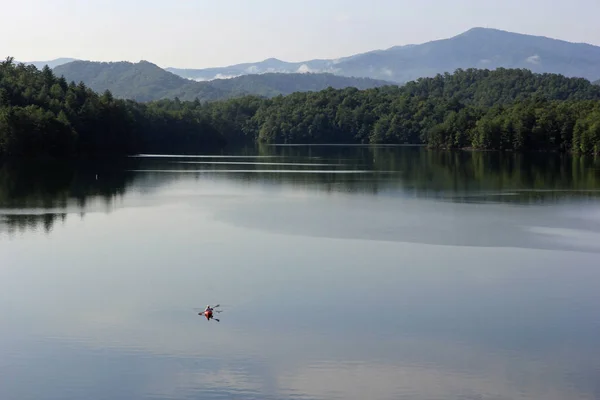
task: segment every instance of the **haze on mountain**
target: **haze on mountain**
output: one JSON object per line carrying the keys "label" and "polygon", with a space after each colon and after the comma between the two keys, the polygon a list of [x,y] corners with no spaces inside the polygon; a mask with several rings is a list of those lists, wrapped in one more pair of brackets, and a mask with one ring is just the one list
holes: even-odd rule
{"label": "haze on mountain", "polygon": [[541,73],[556,73],[571,77],[582,77],[592,81],[600,78],[600,47],[582,43],[574,43],[546,37],[515,33],[502,30],[476,27],[448,39],[437,40],[415,45],[396,46],[385,50],[377,50],[333,60],[309,60],[301,62],[287,62],[272,58],[260,62],[239,64],[220,68],[194,69],[182,69],[171,67],[166,70],[187,78],[198,80],[209,80],[221,77],[228,77],[271,72],[291,73],[306,72],[327,72],[342,76],[365,77],[402,83],[423,77],[430,77],[447,72],[451,73],[457,69],[476,68],[495,69],[500,67],[507,68],[522,68]]}
{"label": "haze on mountain", "polygon": [[146,101],[177,97],[183,100],[220,100],[249,94],[269,97],[296,92],[321,90],[330,86],[336,88],[354,87],[364,89],[393,84],[400,84],[423,77],[431,77],[437,74],[451,73],[458,69],[476,68],[493,70],[497,68],[520,68],[539,73],[555,73],[570,77],[582,77],[591,81],[600,80],[600,47],[591,45],[485,28],[473,28],[448,39],[438,40],[416,45],[397,46],[386,50],[378,50],[346,57],[336,60],[315,60],[291,63],[272,58],[258,63],[248,63],[219,68],[193,69],[161,68],[152,63],[70,61],[63,59],[53,60],[55,74],[64,75],[68,81],[84,82],[95,91],[109,90],[117,97]]}
{"label": "haze on mountain", "polygon": [[24,64],[29,65],[34,65],[36,68],[41,70],[47,64],[50,68],[54,68],[60,65],[62,65],[76,60],[75,58],[63,57],[52,60],[46,61],[31,61],[23,62]]}
{"label": "haze on mountain", "polygon": [[247,95],[256,95],[266,97],[290,94],[294,92],[318,91],[331,87],[338,89],[353,87],[360,89],[367,89],[392,84],[386,81],[363,78],[344,77],[326,73],[314,74],[283,74],[275,73],[243,76],[232,79],[220,79],[207,82],[198,82],[184,78],[167,71],[148,61],[143,60],[137,63],[125,62],[103,62],[75,61],[60,65],[53,69],[56,76],[63,76],[69,81],[82,82],[94,91],[101,92],[108,90],[116,97],[142,101],[179,98],[181,100],[194,100],[207,101],[222,100]]}

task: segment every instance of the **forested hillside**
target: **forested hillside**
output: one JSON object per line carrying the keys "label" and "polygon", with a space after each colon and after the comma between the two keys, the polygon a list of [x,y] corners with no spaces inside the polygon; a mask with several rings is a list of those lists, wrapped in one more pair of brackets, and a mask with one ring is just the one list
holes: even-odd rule
{"label": "forested hillside", "polygon": [[525,150],[546,150],[596,152],[600,151],[600,87],[592,85],[589,81],[550,74],[534,74],[528,71],[499,69],[494,71],[482,70],[468,70],[416,80],[403,87],[388,87],[359,91],[351,89],[341,90],[328,90],[317,93],[298,93],[265,101],[246,127],[246,131],[260,141],[294,143],[326,142],[339,143],[397,143],[426,144],[432,147]]}
{"label": "forested hillside", "polygon": [[535,74],[525,70],[466,70],[411,82],[402,87],[388,86],[364,90],[350,88],[298,93],[268,99],[250,96],[215,102],[161,100],[145,104],[115,99],[109,90],[100,95],[85,86],[56,77],[48,67],[39,72],[34,66],[15,65],[10,59],[0,64],[0,153],[16,155],[103,155],[126,154],[144,151],[161,152],[199,152],[225,145],[256,141],[271,143],[399,143],[422,144],[438,148],[470,148],[491,150],[600,152],[600,88],[586,80],[550,74]]}
{"label": "forested hillside", "polygon": [[68,81],[82,82],[99,93],[109,89],[115,98],[129,99],[144,102],[165,99],[170,99],[210,101],[223,100],[246,95],[254,95],[270,97],[304,91],[318,91],[329,87],[338,88],[355,87],[359,89],[366,89],[390,84],[389,82],[363,78],[342,77],[331,74],[279,74],[273,73],[257,75],[251,75],[228,79],[219,79],[208,82],[198,82],[183,78],[165,70],[147,61],[137,63],[123,62],[101,62],[76,61],[58,66],[53,70],[57,76],[64,76]]}
{"label": "forested hillside", "polygon": [[76,84],[55,76],[50,68],[46,67],[41,71],[32,65],[16,64],[9,58],[0,64],[0,154],[13,155],[88,156],[126,154],[141,151],[159,151],[194,147],[200,149],[206,146],[221,146],[224,142],[223,136],[214,130],[213,126],[197,114],[186,112],[185,108],[166,110],[157,105],[143,105],[135,102],[115,99],[109,91],[99,95],[88,88],[82,83]]}

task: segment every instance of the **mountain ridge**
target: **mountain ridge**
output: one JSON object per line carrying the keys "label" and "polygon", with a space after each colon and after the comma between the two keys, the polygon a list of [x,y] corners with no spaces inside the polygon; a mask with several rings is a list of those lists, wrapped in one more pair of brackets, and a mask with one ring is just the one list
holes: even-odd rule
{"label": "mountain ridge", "polygon": [[220,67],[198,69],[167,67],[166,70],[187,78],[197,80],[210,80],[216,77],[228,77],[270,72],[296,73],[301,72],[326,72],[344,76],[365,77],[388,80],[397,83],[402,83],[422,77],[430,77],[440,73],[451,72],[460,68],[526,68],[536,72],[556,73],[571,77],[581,77],[594,81],[600,78],[600,46],[579,42],[573,42],[544,36],[518,33],[494,28],[474,27],[452,37],[415,44],[402,45],[360,53],[337,59],[317,59],[298,62],[288,62],[272,58],[253,63],[243,63]]}
{"label": "mountain ridge", "polygon": [[474,27],[452,37],[434,40],[425,43],[394,46],[334,59],[317,59],[300,62],[288,62],[272,57],[257,63],[245,63],[222,67],[197,69],[162,68],[145,59],[135,63],[128,61],[97,62],[76,60],[64,63],[69,58],[55,59],[50,62],[58,65],[53,68],[57,74],[63,74],[69,80],[82,81],[97,91],[110,90],[117,97],[146,101],[178,97],[183,100],[221,100],[237,96],[252,95],[271,97],[296,91],[318,91],[330,86],[335,88],[354,87],[361,89],[390,85],[397,85],[419,79],[471,68],[495,70],[499,68],[526,69],[536,73],[551,73],[571,77],[581,77],[597,84],[600,79],[600,47],[587,43],[576,43],[544,36],[517,33],[494,28]]}
{"label": "mountain ridge", "polygon": [[[560,74],[570,77],[582,77],[592,81],[600,80],[600,46],[582,42],[573,42],[541,35],[517,33],[501,29],[476,26],[451,37],[433,40],[417,44],[396,45],[383,49],[378,49],[333,59],[314,59],[296,62],[288,62],[275,57],[271,57],[258,62],[247,62],[225,66],[205,68],[187,68],[167,67],[162,69],[184,78],[199,81],[210,81],[216,79],[225,79],[248,75],[270,73],[331,73],[339,76],[352,77],[364,77],[389,81],[397,84],[423,77],[430,77],[439,73],[452,72],[457,69],[474,68],[524,68],[541,73],[547,72]],[[41,68],[46,62],[53,68],[74,61],[84,61],[68,58],[60,58],[56,60],[27,62]]]}
{"label": "mountain ridge", "polygon": [[254,95],[266,97],[272,97],[300,91],[319,91],[329,87],[338,88],[353,87],[364,89],[394,84],[391,82],[366,78],[356,78],[339,76],[332,74],[280,74],[276,73],[252,74],[229,79],[218,79],[207,82],[198,82],[187,79],[165,70],[145,59],[135,63],[127,61],[107,62],[75,61],[55,67],[53,70],[56,75],[63,76],[69,81],[82,82],[95,91],[100,92],[108,90],[117,98],[124,98],[140,101],[150,101],[176,97],[182,100],[196,100],[207,101],[222,100],[245,95]]}

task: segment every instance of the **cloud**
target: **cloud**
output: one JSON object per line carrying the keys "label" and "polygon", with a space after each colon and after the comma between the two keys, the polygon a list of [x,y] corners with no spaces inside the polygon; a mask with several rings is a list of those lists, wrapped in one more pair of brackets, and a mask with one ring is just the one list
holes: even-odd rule
{"label": "cloud", "polygon": [[297,70],[298,73],[305,73],[318,72],[317,70],[313,69],[312,69],[306,64],[302,64]]}
{"label": "cloud", "polygon": [[235,78],[240,76],[242,76],[238,74],[236,75],[227,75],[219,73],[218,75],[217,73],[213,79],[228,79]]}
{"label": "cloud", "polygon": [[541,60],[541,57],[538,55],[534,55],[529,57],[526,59],[526,62],[534,64],[539,64]]}
{"label": "cloud", "polygon": [[243,75],[237,74],[239,75],[227,75],[219,73],[220,74],[216,74],[214,77],[210,78],[198,78],[190,79],[199,82],[203,82],[210,81],[218,79],[228,79],[235,78]]}
{"label": "cloud", "polygon": [[386,67],[384,67],[381,69],[381,73],[389,77],[393,76],[394,74],[392,70]]}

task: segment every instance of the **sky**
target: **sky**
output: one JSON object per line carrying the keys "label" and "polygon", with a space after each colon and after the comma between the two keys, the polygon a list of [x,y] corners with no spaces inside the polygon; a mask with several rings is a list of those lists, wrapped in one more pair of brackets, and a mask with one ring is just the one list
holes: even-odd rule
{"label": "sky", "polygon": [[599,0],[572,0],[568,1],[530,0],[300,0],[0,0],[3,17],[0,26],[0,47],[2,59],[10,56],[19,61],[43,61],[64,57],[96,61],[150,61],[162,67],[199,68],[223,66],[245,62],[254,62],[273,57],[287,61],[303,61],[318,58],[333,59],[367,51],[405,44],[415,44],[454,36],[474,27],[486,27],[600,45]]}

